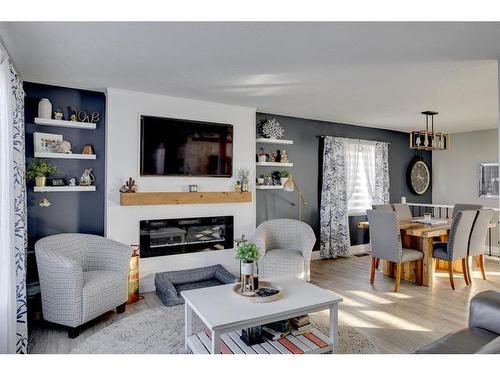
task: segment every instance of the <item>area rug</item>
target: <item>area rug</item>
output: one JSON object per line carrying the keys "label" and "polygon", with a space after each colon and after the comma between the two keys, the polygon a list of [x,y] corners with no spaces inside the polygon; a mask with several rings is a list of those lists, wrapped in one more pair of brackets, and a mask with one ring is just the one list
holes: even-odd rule
{"label": "area rug", "polygon": [[[184,305],[170,307],[157,307],[140,312],[118,321],[93,334],[71,351],[72,354],[181,354],[187,354],[184,345]],[[353,354],[377,353],[376,348],[370,341],[353,328],[341,325],[339,329],[340,341],[340,353]],[[311,314],[311,321],[314,326],[323,333],[328,334],[328,327],[327,318],[320,313]],[[202,330],[205,326],[195,314],[193,320],[193,332]]]}

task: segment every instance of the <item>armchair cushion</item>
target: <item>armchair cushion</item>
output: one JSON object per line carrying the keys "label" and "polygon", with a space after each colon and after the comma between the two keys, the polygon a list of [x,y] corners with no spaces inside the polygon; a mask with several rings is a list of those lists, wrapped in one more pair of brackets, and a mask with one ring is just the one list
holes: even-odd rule
{"label": "armchair cushion", "polygon": [[402,250],[402,254],[401,261],[403,263],[422,259],[424,254],[420,251],[412,249],[403,248]]}
{"label": "armchair cushion", "polygon": [[450,260],[450,257],[447,251],[447,243],[436,243],[435,245],[434,243],[433,256],[435,258],[436,258],[444,260]]}
{"label": "armchair cushion", "polygon": [[281,249],[277,249],[269,250],[264,258],[259,263],[259,272],[263,277],[267,277],[277,275],[285,275],[303,277],[305,260],[300,251],[296,250]]}
{"label": "armchair cushion", "polygon": [[114,308],[127,301],[127,289],[123,289],[123,285],[127,283],[127,279],[124,274],[116,271],[98,270],[100,271],[87,271],[83,273],[84,281],[82,299],[82,303],[83,321],[88,321]]}

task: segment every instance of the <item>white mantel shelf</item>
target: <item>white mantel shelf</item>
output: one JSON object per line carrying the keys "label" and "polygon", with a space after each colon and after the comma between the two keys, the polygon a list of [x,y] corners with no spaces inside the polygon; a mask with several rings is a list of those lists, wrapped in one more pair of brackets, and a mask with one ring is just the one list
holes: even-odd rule
{"label": "white mantel shelf", "polygon": [[269,167],[293,167],[293,163],[289,163],[273,162],[256,162],[256,166]]}
{"label": "white mantel shelf", "polygon": [[282,139],[278,139],[264,138],[260,137],[262,138],[256,138],[256,143],[275,144],[293,144],[293,140]]}
{"label": "white mantel shelf", "polygon": [[72,121],[41,118],[35,118],[34,121],[36,125],[53,126],[61,127],[66,128],[84,129],[91,130],[96,129],[96,123],[80,122]]}
{"label": "white mantel shelf", "polygon": [[81,159],[92,160],[96,159],[96,155],[94,154],[77,154],[73,153],[69,154],[62,153],[40,152],[35,152],[34,155],[35,158],[46,158],[67,159]]}
{"label": "white mantel shelf", "polygon": [[96,191],[96,186],[52,186],[38,187],[34,186],[34,192],[89,192]]}

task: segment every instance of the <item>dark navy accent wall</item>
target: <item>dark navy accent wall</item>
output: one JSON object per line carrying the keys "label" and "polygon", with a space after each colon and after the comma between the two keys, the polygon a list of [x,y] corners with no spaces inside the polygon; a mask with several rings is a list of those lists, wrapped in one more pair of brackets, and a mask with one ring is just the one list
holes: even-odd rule
{"label": "dark navy accent wall", "polygon": [[[81,153],[84,144],[92,144],[97,156],[96,160],[46,159],[49,163],[56,165],[59,171],[58,176],[65,178],[68,183],[71,178],[79,179],[86,168],[92,168],[95,179],[96,192],[67,192],[33,193],[33,182],[28,183],[28,227],[29,245],[32,250],[34,242],[40,238],[57,233],[72,232],[88,233],[104,235],[105,193],[105,93],[24,82],[24,88],[26,95],[25,115],[26,129],[26,162],[32,161],[34,155],[33,132],[60,134],[72,144],[72,153]],[[72,108],[76,107],[89,113],[96,111],[100,113],[100,119],[95,130],[72,129],[59,127],[34,125],[34,119],[37,115],[40,98],[49,98],[54,110],[58,105],[62,108],[65,120],[69,119]],[[41,198],[48,198],[52,205],[46,208],[39,207],[38,203]]]}
{"label": "dark navy accent wall", "polygon": [[[263,174],[268,174],[276,170],[289,170],[293,176],[303,192],[308,204],[302,211],[302,220],[310,224],[319,239],[319,203],[321,187],[321,164],[322,158],[321,139],[317,136],[324,135],[389,142],[390,202],[400,202],[402,196],[407,197],[407,202],[418,203],[432,203],[432,190],[421,196],[411,193],[406,183],[406,168],[416,154],[414,150],[409,149],[407,133],[395,131],[320,121],[277,115],[257,113],[257,121],[268,118],[275,118],[283,127],[285,131],[284,138],[293,140],[295,144],[281,146],[275,145],[257,144],[256,149],[263,146],[266,152],[279,148],[286,150],[290,161],[294,163],[294,168],[257,167],[257,177]],[[278,190],[256,190],[256,207],[257,225],[267,220],[277,218],[296,218],[297,212],[296,204],[297,200],[297,194]],[[349,217],[351,240],[352,245],[368,243],[368,234],[366,230],[358,229],[356,225],[358,221],[365,220],[367,216]],[[432,157],[430,152],[424,152],[422,156],[431,167]]]}

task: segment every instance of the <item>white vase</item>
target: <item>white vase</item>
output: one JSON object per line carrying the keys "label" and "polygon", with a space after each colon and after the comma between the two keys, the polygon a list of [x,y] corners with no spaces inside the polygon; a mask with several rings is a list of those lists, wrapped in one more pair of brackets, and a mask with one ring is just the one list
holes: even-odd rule
{"label": "white vase", "polygon": [[39,103],[38,106],[38,117],[41,118],[51,119],[52,109],[52,105],[50,101],[46,98],[42,98]]}
{"label": "white vase", "polygon": [[280,179],[280,183],[282,186],[288,181],[288,177],[281,177]]}
{"label": "white vase", "polygon": [[254,262],[243,262],[242,260],[241,265],[241,274],[244,275],[253,275],[254,273]]}

